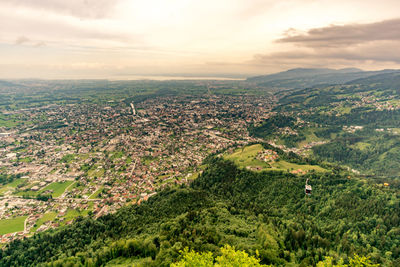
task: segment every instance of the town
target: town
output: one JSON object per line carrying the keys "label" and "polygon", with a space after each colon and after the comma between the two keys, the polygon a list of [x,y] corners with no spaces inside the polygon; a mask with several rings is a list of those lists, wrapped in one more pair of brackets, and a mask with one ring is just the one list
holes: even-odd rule
{"label": "town", "polygon": [[[72,100],[63,100],[61,93],[56,93],[56,100],[40,104],[32,104],[22,96],[14,106],[3,105],[0,133],[0,178],[4,177],[0,184],[0,222],[6,226],[0,233],[0,243],[4,243],[42,231],[72,223],[75,218],[81,216],[91,216],[95,218],[114,212],[122,206],[141,203],[165,187],[186,184],[199,176],[205,167],[202,162],[210,155],[223,152],[233,153],[236,148],[263,141],[277,148],[303,156],[308,156],[313,147],[325,144],[330,140],[318,138],[309,129],[318,129],[319,125],[302,120],[296,111],[284,111],[279,114],[296,118],[293,127],[281,127],[269,141],[249,134],[249,127],[260,125],[269,118],[277,114],[275,109],[279,100],[274,94],[228,94],[214,94],[209,90],[218,91],[227,87],[224,83],[216,82],[212,84],[204,82],[194,85],[208,88],[195,94],[186,93],[165,95],[157,94],[136,99],[130,95],[117,101],[118,92],[102,97],[97,95],[90,100],[71,97]],[[377,110],[394,108],[386,102],[396,103],[392,99],[372,97],[362,94],[348,97],[332,104],[331,113],[338,117],[354,108],[373,105]],[[257,156],[266,165],[273,164],[278,157],[274,151],[262,150]],[[302,141],[293,146],[285,145],[280,137],[297,138],[300,131],[303,136]],[[342,132],[352,133],[362,130],[362,126],[347,125],[343,127]],[[258,171],[263,170],[262,164],[246,168]],[[3,103],[7,104],[7,97],[15,99],[12,93],[6,93]],[[293,168],[292,173],[305,174],[304,170]],[[316,111],[311,108],[301,113],[310,114]],[[395,130],[378,128],[377,132]],[[3,118],[14,118],[7,121]],[[352,169],[353,174],[359,172]]]}
{"label": "town", "polygon": [[0,151],[2,171],[11,176],[18,178],[0,188],[0,219],[12,222],[23,224],[23,229],[2,235],[0,241],[5,242],[51,228],[71,223],[75,217],[89,215],[96,218],[102,215],[113,212],[125,204],[138,204],[146,200],[160,189],[167,186],[185,183],[197,177],[202,171],[202,162],[209,155],[233,146],[243,145],[256,140],[248,135],[247,127],[251,123],[257,123],[268,117],[273,104],[269,97],[241,96],[221,96],[205,95],[200,97],[188,96],[175,96],[151,98],[139,103],[130,103],[110,101],[103,104],[74,104],[62,105],[52,104],[40,107],[11,111],[10,115],[22,115],[32,121],[41,121],[34,125],[30,124],[8,132],[3,129],[0,137],[1,147]]}

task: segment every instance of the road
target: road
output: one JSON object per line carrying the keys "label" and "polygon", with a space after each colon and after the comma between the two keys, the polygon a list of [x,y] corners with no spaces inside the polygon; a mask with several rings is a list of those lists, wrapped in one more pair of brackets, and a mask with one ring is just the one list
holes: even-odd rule
{"label": "road", "polygon": [[29,216],[25,219],[24,224],[24,233],[27,233],[27,223],[30,216]]}

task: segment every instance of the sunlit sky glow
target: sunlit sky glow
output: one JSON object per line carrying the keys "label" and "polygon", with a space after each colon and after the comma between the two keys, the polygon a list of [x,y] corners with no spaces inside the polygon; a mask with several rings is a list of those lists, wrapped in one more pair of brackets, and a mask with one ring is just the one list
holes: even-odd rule
{"label": "sunlit sky glow", "polygon": [[356,67],[365,69],[400,68],[400,0],[288,0],[282,1],[258,0],[70,0],[0,0],[0,78],[126,78],[145,75],[163,75],[222,76],[233,77],[265,74],[297,67],[329,67],[333,68]]}

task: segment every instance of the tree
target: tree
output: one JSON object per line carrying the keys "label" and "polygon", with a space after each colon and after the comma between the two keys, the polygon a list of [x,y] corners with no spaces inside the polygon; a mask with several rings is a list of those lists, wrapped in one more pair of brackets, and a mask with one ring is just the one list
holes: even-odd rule
{"label": "tree", "polygon": [[349,264],[343,264],[343,260],[341,259],[338,264],[334,264],[333,262],[333,258],[331,257],[326,257],[324,261],[320,261],[317,265],[317,267],[378,267],[381,265],[377,264],[373,264],[369,259],[369,257],[359,256],[356,254],[354,254],[354,257],[349,260]]}
{"label": "tree", "polygon": [[226,245],[220,249],[221,255],[214,258],[212,252],[205,252],[199,253],[192,250],[190,252],[188,248],[186,248],[181,253],[182,258],[179,262],[171,264],[172,267],[207,267],[211,266],[222,267],[229,267],[233,266],[236,267],[243,266],[248,267],[267,266],[265,265],[261,265],[259,259],[253,256],[249,256],[245,251],[236,250],[232,246]]}
{"label": "tree", "polygon": [[211,252],[207,252],[199,253],[192,250],[190,250],[186,247],[182,252],[181,250],[181,255],[182,259],[178,262],[171,264],[171,267],[192,267],[190,266],[197,267],[207,267],[214,266],[213,262],[214,262],[213,256]]}

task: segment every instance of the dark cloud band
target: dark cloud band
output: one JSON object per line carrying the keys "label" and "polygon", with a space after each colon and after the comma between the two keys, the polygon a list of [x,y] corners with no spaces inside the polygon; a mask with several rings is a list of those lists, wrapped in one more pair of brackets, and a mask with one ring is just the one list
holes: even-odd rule
{"label": "dark cloud band", "polygon": [[293,46],[284,52],[260,54],[255,55],[252,61],[253,64],[266,65],[276,64],[279,65],[287,65],[293,67],[300,67],[355,66],[365,63],[371,64],[380,63],[400,64],[400,19],[393,19],[374,23],[364,24],[352,24],[340,26],[333,25],[326,27],[312,29],[303,34],[293,29],[285,32],[285,37],[277,40],[278,43],[293,44]]}
{"label": "dark cloud band", "polygon": [[278,42],[287,43],[293,43],[308,47],[316,47],[323,46],[330,47],[334,46],[351,45],[374,41],[382,41],[395,40],[400,41],[400,19],[393,19],[374,23],[364,24],[352,24],[339,26],[337,25],[333,25],[321,28],[315,28],[310,30],[304,34],[299,33],[292,30],[288,32],[288,36],[285,37],[278,40]]}

